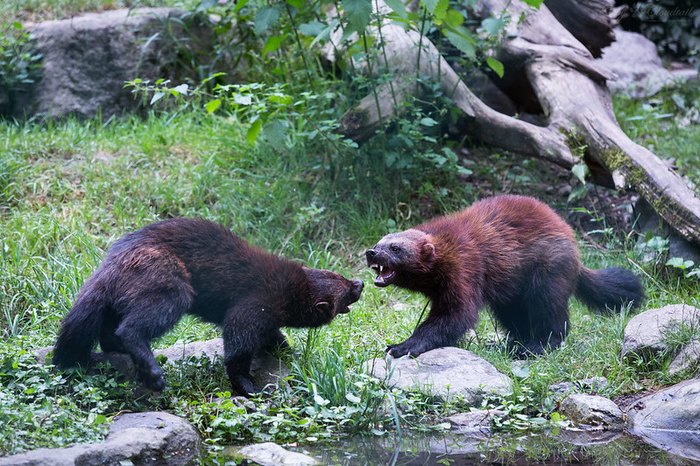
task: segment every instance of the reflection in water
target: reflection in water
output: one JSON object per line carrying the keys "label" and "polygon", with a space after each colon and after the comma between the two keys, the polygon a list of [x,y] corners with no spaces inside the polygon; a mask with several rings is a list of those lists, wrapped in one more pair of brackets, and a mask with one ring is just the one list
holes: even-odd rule
{"label": "reflection in water", "polygon": [[389,438],[370,436],[343,439],[331,444],[311,445],[291,449],[308,454],[318,459],[322,465],[353,466],[416,466],[516,465],[677,465],[682,466],[699,464],[693,460],[670,454],[631,437],[609,432],[588,433],[576,431],[565,431],[558,435],[548,435],[541,433],[524,433],[520,435],[501,435],[489,437],[477,434],[451,434],[442,436],[418,434],[409,434],[399,438]]}

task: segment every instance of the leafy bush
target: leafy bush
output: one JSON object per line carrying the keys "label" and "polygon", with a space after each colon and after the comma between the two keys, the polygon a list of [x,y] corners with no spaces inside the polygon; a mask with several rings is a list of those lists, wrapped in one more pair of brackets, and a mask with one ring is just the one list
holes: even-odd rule
{"label": "leafy bush", "polygon": [[12,109],[17,93],[38,80],[40,76],[41,54],[35,51],[32,45],[30,35],[18,21],[8,25],[0,25],[0,115],[7,114]]}

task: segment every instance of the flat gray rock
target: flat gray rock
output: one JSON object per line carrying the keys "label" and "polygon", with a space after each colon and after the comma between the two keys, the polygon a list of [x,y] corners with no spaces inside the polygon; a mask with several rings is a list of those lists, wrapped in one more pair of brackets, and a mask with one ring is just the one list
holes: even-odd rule
{"label": "flat gray rock", "polygon": [[574,425],[584,428],[615,430],[620,430],[623,426],[623,414],[619,407],[612,401],[602,396],[581,394],[573,394],[564,399],[560,406],[560,412],[568,417]]}
{"label": "flat gray rock", "polygon": [[686,345],[683,346],[679,352],[675,355],[668,368],[669,374],[674,375],[679,374],[687,370],[700,367],[700,340],[693,340]]}
{"label": "flat gray rock", "polygon": [[700,378],[695,378],[670,387],[643,398],[633,405],[627,413],[632,432],[656,447],[680,456],[700,462]]}
{"label": "flat gray rock", "polygon": [[428,351],[415,358],[406,356],[396,359],[387,355],[385,359],[376,358],[365,363],[365,370],[376,378],[386,381],[388,385],[407,390],[416,389],[431,396],[443,398],[451,396],[462,396],[467,403],[478,404],[485,394],[505,395],[512,391],[512,382],[509,377],[497,371],[494,366],[469,351],[453,347],[446,347]]}
{"label": "flat gray rock", "polygon": [[553,393],[557,399],[561,399],[573,393],[579,393],[583,392],[588,393],[595,393],[604,389],[609,385],[608,380],[604,377],[593,377],[570,382],[561,382],[550,385],[549,388]]}
{"label": "flat gray rock", "polygon": [[[167,348],[153,350],[155,356],[166,358],[165,364],[174,364],[192,358],[206,358],[213,362],[219,359],[223,359],[223,338],[215,338],[209,340],[186,343],[179,343]],[[251,376],[256,388],[262,389],[269,385],[275,386],[283,381],[289,374],[289,369],[283,361],[268,353],[261,353],[254,357],[251,364]],[[136,369],[129,355],[119,353],[107,353],[97,352],[91,354],[91,364],[108,362],[124,377],[130,380],[136,380]],[[48,355],[54,348],[49,346],[37,349],[34,353],[36,358],[40,363],[44,364]]]}
{"label": "flat gray rock", "polygon": [[0,466],[60,466],[87,465],[146,464],[156,466],[195,464],[199,455],[200,439],[196,429],[182,418],[163,412],[126,413],[115,419],[104,442],[93,444],[80,444],[67,448],[52,449],[44,448],[21,454],[0,458]]}
{"label": "flat gray rock", "polygon": [[315,465],[319,462],[312,457],[304,454],[290,451],[272,442],[249,445],[244,447],[239,450],[240,455],[263,466],[292,466]]}
{"label": "flat gray rock", "polygon": [[495,418],[499,418],[505,416],[505,412],[498,410],[477,410],[468,412],[460,413],[447,417],[445,420],[451,424],[455,430],[465,433],[470,432],[490,433],[492,423]]}
{"label": "flat gray rock", "polygon": [[646,358],[652,355],[665,352],[669,349],[664,341],[664,334],[671,331],[681,325],[700,325],[700,310],[692,306],[683,304],[674,304],[660,308],[648,310],[637,315],[630,320],[624,331],[624,338],[621,356],[626,357],[634,355]]}

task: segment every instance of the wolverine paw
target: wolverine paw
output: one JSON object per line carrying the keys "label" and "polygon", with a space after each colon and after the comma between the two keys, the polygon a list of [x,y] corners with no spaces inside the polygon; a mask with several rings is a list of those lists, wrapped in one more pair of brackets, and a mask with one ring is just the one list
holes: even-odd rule
{"label": "wolverine paw", "polygon": [[408,355],[415,358],[426,351],[425,345],[420,342],[416,343],[409,340],[405,341],[405,342],[387,347],[387,351],[391,356],[395,358],[399,358],[403,356]]}

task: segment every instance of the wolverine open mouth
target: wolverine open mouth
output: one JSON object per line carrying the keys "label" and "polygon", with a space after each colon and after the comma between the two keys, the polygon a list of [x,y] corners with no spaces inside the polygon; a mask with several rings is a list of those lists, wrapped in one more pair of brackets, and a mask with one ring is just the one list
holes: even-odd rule
{"label": "wolverine open mouth", "polygon": [[395,276],[395,271],[391,269],[386,266],[375,264],[370,265],[370,267],[377,275],[374,281],[374,284],[379,287],[385,287],[392,284],[393,280]]}

